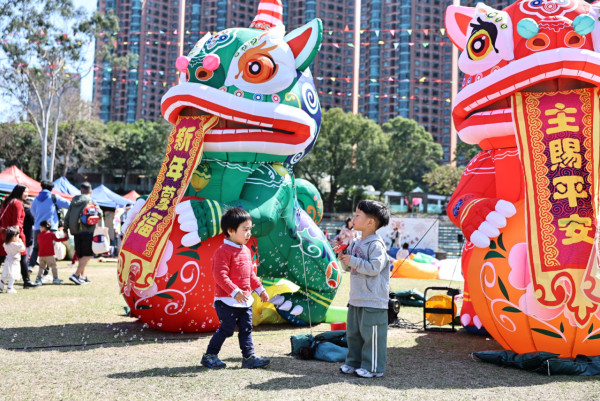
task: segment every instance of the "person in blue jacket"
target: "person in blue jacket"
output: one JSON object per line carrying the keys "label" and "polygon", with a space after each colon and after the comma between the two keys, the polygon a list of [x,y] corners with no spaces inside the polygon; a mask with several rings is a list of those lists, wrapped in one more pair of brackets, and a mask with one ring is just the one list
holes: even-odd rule
{"label": "person in blue jacket", "polygon": [[54,182],[44,180],[41,182],[42,190],[39,194],[33,201],[31,207],[31,212],[34,218],[33,247],[33,251],[29,260],[29,270],[32,270],[37,263],[38,253],[38,246],[37,237],[40,232],[40,223],[43,221],[48,221],[52,224],[50,231],[55,232],[59,229],[59,217],[60,209],[68,209],[70,202],[57,195],[50,193],[54,187]]}

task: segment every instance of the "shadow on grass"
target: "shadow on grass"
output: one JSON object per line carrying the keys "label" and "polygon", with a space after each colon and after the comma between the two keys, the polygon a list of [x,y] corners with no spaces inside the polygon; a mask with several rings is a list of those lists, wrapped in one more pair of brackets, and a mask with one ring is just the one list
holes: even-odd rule
{"label": "shadow on grass", "polygon": [[0,348],[5,350],[35,352],[52,351],[84,351],[101,347],[123,347],[148,343],[177,342],[185,342],[211,336],[213,333],[177,333],[160,331],[149,327],[132,319],[131,321],[108,324],[104,323],[79,323],[34,327],[23,327],[0,330]]}
{"label": "shadow on grass", "polygon": [[168,377],[172,378],[179,377],[196,377],[198,373],[209,370],[201,366],[183,366],[185,367],[169,368],[156,368],[133,372],[127,372],[111,374],[107,375],[106,377],[114,379],[131,379],[147,377]]}
{"label": "shadow on grass", "polygon": [[521,370],[505,368],[473,360],[469,354],[481,350],[500,349],[498,344],[485,338],[471,335],[463,331],[455,333],[445,333],[423,332],[416,340],[416,345],[412,347],[388,347],[386,371],[383,377],[367,379],[352,375],[342,374],[339,370],[340,363],[331,363],[319,361],[305,361],[292,358],[273,358],[270,369],[284,373],[289,376],[272,378],[264,382],[248,384],[247,388],[264,391],[295,389],[309,389],[334,383],[348,383],[363,386],[385,387],[398,390],[421,389],[483,389],[509,387],[527,387],[558,382],[573,382],[597,380],[597,378],[577,376],[546,376]]}

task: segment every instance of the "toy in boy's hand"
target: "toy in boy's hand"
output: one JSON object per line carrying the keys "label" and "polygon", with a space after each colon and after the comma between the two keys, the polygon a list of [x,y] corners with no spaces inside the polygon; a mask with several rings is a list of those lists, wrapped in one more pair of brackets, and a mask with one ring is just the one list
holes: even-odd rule
{"label": "toy in boy's hand", "polygon": [[337,254],[343,253],[341,254],[346,254],[348,246],[348,244],[340,244],[334,248],[334,252]]}

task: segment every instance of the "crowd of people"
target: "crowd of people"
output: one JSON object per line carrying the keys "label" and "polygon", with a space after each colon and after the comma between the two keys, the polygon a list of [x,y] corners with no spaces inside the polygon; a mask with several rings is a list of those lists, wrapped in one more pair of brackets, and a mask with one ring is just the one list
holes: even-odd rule
{"label": "crowd of people", "polygon": [[[0,249],[0,265],[3,269],[0,284],[0,290],[9,293],[16,293],[14,285],[20,271],[24,289],[35,288],[50,280],[54,284],[60,284],[64,281],[59,278],[55,254],[55,243],[67,241],[70,233],[74,239],[74,256],[72,265],[77,264],[76,270],[68,279],[77,285],[87,284],[91,282],[86,275],[86,266],[94,254],[92,249],[93,233],[97,223],[89,224],[82,221],[82,217],[92,204],[101,219],[103,210],[91,199],[92,188],[89,182],[83,182],[80,188],[81,194],[76,196],[70,201],[51,193],[55,185],[50,181],[41,181],[42,190],[33,200],[29,207],[29,190],[25,185],[17,184],[9,195],[5,198],[0,207],[0,239],[3,245]],[[30,275],[38,265],[37,280],[32,281]],[[67,210],[64,221],[61,213],[63,209]],[[63,234],[58,235],[61,229]],[[48,277],[51,271],[52,278]]]}

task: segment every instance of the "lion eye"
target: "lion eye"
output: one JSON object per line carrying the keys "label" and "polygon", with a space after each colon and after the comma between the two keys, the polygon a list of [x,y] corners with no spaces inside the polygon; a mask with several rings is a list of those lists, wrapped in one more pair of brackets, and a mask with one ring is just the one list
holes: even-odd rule
{"label": "lion eye", "polygon": [[467,48],[469,58],[475,61],[480,60],[487,56],[493,48],[493,45],[489,33],[484,29],[480,29],[472,34],[468,41],[466,48]]}
{"label": "lion eye", "polygon": [[277,67],[272,58],[263,54],[255,54],[246,61],[244,68],[243,79],[248,82],[253,83],[261,83],[266,82],[272,78],[276,74]]}

